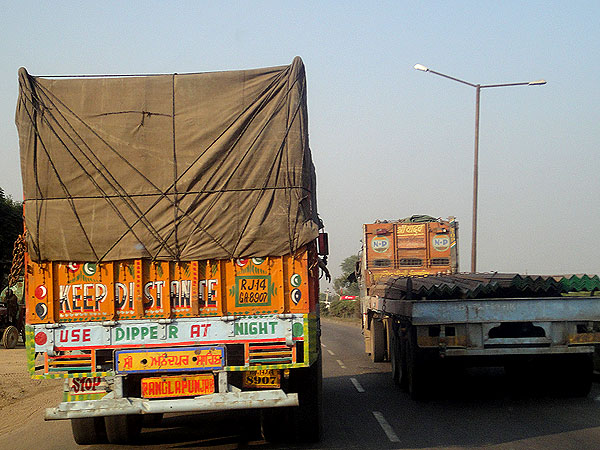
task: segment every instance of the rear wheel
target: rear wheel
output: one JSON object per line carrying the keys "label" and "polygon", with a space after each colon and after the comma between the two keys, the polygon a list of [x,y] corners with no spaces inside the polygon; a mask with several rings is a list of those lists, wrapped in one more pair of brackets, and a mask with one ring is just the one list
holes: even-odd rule
{"label": "rear wheel", "polygon": [[2,343],[3,347],[7,349],[11,349],[15,348],[18,342],[19,336],[19,332],[16,327],[11,325],[6,328],[2,336]]}
{"label": "rear wheel", "polygon": [[93,417],[91,418],[83,418],[71,419],[72,434],[76,443],[80,445],[86,445],[103,443],[107,440],[105,424],[103,417]]}
{"label": "rear wheel", "polygon": [[293,411],[292,422],[295,428],[296,440],[303,442],[317,442],[321,439],[322,433],[322,357],[320,352],[318,358],[310,367],[298,369],[295,379],[293,381],[293,392],[298,392],[299,402],[299,406]]}
{"label": "rear wheel", "polygon": [[580,354],[576,355],[571,355],[562,362],[563,384],[563,391],[566,396],[585,397],[590,393],[593,380],[593,359],[592,354]]}
{"label": "rear wheel", "polygon": [[405,340],[402,336],[402,332],[399,325],[393,324],[392,329],[390,347],[390,356],[392,371],[392,378],[395,384],[404,389],[407,387],[407,372],[406,361]]}
{"label": "rear wheel", "polygon": [[401,372],[400,363],[401,365],[400,356],[400,339],[396,334],[396,330],[393,330],[391,337],[390,348],[390,355],[391,369],[392,379],[395,385],[400,385]]}
{"label": "rear wheel", "polygon": [[385,335],[386,335],[383,321],[373,318],[371,321],[371,358],[373,362],[381,362],[385,360],[386,340]]}
{"label": "rear wheel", "polygon": [[263,438],[271,443],[284,443],[296,441],[301,442],[316,442],[320,440],[322,433],[322,358],[320,353],[318,359],[310,367],[304,368],[292,369],[289,381],[289,392],[298,393],[299,407],[265,409],[261,413],[261,427]]}
{"label": "rear wheel", "polygon": [[416,336],[416,330],[412,326],[409,330],[407,346],[407,389],[411,398],[414,400],[423,400],[426,396],[426,377],[427,373],[422,356],[418,350]]}
{"label": "rear wheel", "polygon": [[108,440],[111,444],[126,444],[134,442],[136,440],[140,433],[142,426],[143,419],[141,415],[119,415],[117,416],[106,416],[105,419],[106,432]]}
{"label": "rear wheel", "polygon": [[143,420],[143,427],[158,427],[162,424],[163,414],[161,413],[152,413],[150,414],[145,414],[142,416]]}
{"label": "rear wheel", "polygon": [[262,437],[267,441],[273,443],[282,443],[290,440],[289,417],[290,413],[289,408],[269,408],[261,411],[261,429]]}

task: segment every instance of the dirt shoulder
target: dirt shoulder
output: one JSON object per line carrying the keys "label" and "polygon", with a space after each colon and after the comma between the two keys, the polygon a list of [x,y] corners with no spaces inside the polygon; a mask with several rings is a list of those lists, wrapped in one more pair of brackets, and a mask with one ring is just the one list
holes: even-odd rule
{"label": "dirt shoulder", "polygon": [[63,380],[35,380],[31,379],[27,369],[26,350],[22,344],[14,349],[5,349],[0,347],[0,416],[4,418],[0,423],[0,435],[18,428],[34,414],[43,415],[44,409],[48,407],[55,406],[61,401]]}

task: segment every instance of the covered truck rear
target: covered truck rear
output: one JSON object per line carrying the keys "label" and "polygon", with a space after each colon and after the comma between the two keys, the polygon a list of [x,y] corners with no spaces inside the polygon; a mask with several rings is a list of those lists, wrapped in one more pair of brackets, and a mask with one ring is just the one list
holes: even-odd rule
{"label": "covered truck rear", "polygon": [[264,434],[317,438],[320,431],[320,358],[318,301],[319,256],[316,241],[321,224],[316,211],[315,173],[308,142],[305,72],[302,61],[297,57],[290,66],[228,72],[139,76],[37,77],[20,68],[16,121],[20,140],[28,253],[26,263],[27,344],[30,370],[34,378],[65,378],[64,400],[45,414],[47,419],[72,419],[74,437],[78,443],[99,443],[106,432],[111,443],[131,440],[139,430],[141,414],[161,414],[167,412],[262,408]]}

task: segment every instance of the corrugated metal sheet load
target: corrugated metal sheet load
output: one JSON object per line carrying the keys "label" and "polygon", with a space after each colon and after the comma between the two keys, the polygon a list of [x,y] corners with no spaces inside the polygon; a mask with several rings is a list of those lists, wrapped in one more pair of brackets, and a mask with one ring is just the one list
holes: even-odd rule
{"label": "corrugated metal sheet load", "polygon": [[600,291],[600,278],[596,275],[525,275],[510,273],[467,273],[463,274],[416,277],[390,277],[382,280],[370,290],[370,294],[393,300],[404,300],[471,299],[498,298],[541,297],[559,297],[563,294],[570,292],[589,292],[593,294]]}
{"label": "corrugated metal sheet load", "polygon": [[590,292],[600,290],[600,277],[597,275],[590,275],[584,274],[582,275],[570,275],[554,276],[555,279],[560,282],[561,285],[570,292],[575,291],[575,292],[588,291]]}

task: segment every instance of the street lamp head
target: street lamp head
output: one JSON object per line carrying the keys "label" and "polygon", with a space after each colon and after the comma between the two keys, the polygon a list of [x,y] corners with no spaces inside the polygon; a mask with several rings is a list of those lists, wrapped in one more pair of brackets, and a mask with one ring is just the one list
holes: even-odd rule
{"label": "street lamp head", "polygon": [[532,81],[527,84],[529,85],[543,85],[547,83],[546,80],[540,79],[541,80]]}
{"label": "street lamp head", "polygon": [[429,68],[425,66],[420,64],[416,64],[414,67],[414,69],[426,72],[429,71]]}

